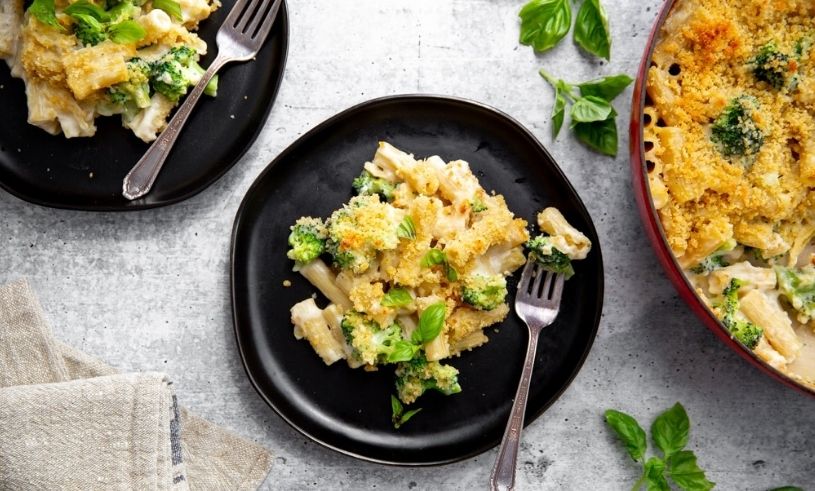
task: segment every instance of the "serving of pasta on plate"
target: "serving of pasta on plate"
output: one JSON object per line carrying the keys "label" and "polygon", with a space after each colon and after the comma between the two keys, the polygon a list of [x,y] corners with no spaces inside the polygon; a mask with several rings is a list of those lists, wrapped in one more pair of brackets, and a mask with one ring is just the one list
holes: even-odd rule
{"label": "serving of pasta on plate", "polygon": [[[190,87],[199,81],[203,71],[198,61],[207,51],[207,44],[194,33],[200,23],[219,7],[219,0],[33,0],[25,11],[23,0],[3,0],[0,4],[0,55],[10,67],[12,75],[25,81],[29,123],[55,135],[62,133],[66,138],[93,136],[96,132],[95,119],[99,116],[120,115],[123,125],[145,142],[153,141],[166,126],[169,115]],[[216,96],[218,81],[214,78],[205,91],[210,96]]]}
{"label": "serving of pasta on plate", "polygon": [[321,309],[313,296],[291,307],[291,318],[297,339],[305,338],[328,366],[342,359],[352,368],[374,370],[383,365],[395,366],[396,394],[401,403],[412,404],[428,389],[450,395],[461,391],[457,369],[443,361],[488,342],[485,329],[503,321],[509,313],[507,278],[527,261],[527,254],[547,269],[570,277],[574,272],[571,261],[585,258],[592,246],[588,238],[569,224],[556,208],[546,208],[537,215],[541,233],[531,239],[526,220],[516,217],[508,208],[502,195],[484,190],[466,162],[459,160],[446,162],[436,155],[419,160],[385,142],[380,143],[373,159],[364,163],[362,174],[353,181],[354,197],[327,218],[301,217],[290,229],[288,258],[295,262],[295,269],[326,297],[328,305]]}
{"label": "serving of pasta on plate", "polygon": [[651,195],[670,248],[700,298],[707,304],[731,336],[774,368],[803,383],[815,386],[815,249],[812,242],[815,235],[815,120],[815,3],[808,0],[770,2],[755,0],[677,0],[659,33],[647,79],[647,98],[644,113],[644,147]]}

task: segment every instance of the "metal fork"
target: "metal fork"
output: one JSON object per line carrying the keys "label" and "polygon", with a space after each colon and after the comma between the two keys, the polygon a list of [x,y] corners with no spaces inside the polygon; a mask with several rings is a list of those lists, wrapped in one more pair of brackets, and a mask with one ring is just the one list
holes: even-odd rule
{"label": "metal fork", "polygon": [[544,271],[538,264],[530,261],[525,266],[517,290],[515,301],[515,312],[527,325],[529,332],[529,339],[521,379],[518,386],[509,419],[502,440],[498,455],[490,477],[491,490],[512,490],[514,486],[517,456],[524,419],[531,376],[533,370],[539,335],[542,329],[552,324],[558,315],[564,282],[564,275]]}
{"label": "metal fork", "polygon": [[279,10],[282,0],[238,0],[217,33],[216,39],[218,55],[209,67],[170,121],[168,125],[124,179],[123,184],[123,194],[126,199],[132,200],[142,197],[150,191],[181,130],[185,124],[192,110],[212,77],[227,63],[250,60],[258,53],[269,33]]}

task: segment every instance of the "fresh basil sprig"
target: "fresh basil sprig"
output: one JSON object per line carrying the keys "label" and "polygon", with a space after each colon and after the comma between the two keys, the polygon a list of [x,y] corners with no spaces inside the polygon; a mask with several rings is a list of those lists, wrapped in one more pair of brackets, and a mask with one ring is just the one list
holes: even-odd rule
{"label": "fresh basil sprig", "polygon": [[520,44],[532,46],[535,51],[542,52],[552,48],[567,34],[571,25],[572,16],[571,7],[568,0],[531,0],[518,12],[521,20]]}
{"label": "fresh basil sprig", "polygon": [[397,237],[412,240],[416,239],[416,234],[415,225],[413,221],[411,216],[406,216],[400,224],[397,229]]}
{"label": "fresh basil sprig", "polygon": [[458,280],[458,273],[449,263],[445,252],[437,249],[430,249],[421,260],[421,266],[426,268],[438,265],[443,266],[446,278],[451,282],[454,282]]}
{"label": "fresh basil sprig", "polygon": [[43,23],[58,29],[59,30],[64,31],[65,29],[58,21],[56,17],[55,4],[55,0],[34,0],[28,8],[27,11],[38,20]]}
{"label": "fresh basil sprig", "polygon": [[663,453],[662,457],[653,456],[646,460],[647,441],[645,432],[633,417],[619,411],[610,409],[605,412],[605,420],[618,437],[629,455],[635,461],[643,464],[643,474],[633,487],[632,491],[640,490],[644,486],[649,490],[669,491],[668,477],[680,488],[686,491],[708,491],[716,485],[707,479],[703,470],[697,465],[697,458],[691,450],[683,450],[688,441],[690,422],[684,407],[677,403],[657,417],[651,427],[651,436],[656,446]]}
{"label": "fresh basil sprig", "polygon": [[555,90],[555,101],[552,114],[553,138],[557,137],[565,119],[566,105],[572,104],[569,112],[571,120],[570,126],[578,139],[593,150],[612,157],[616,156],[618,145],[618,136],[615,118],[617,114],[610,102],[617,96],[632,82],[631,78],[624,74],[607,77],[578,84],[571,84],[551,76],[542,68],[539,73]]}
{"label": "fresh basil sprig", "polygon": [[64,9],[64,13],[74,17],[78,15],[84,15],[92,17],[100,22],[106,22],[110,20],[110,16],[108,12],[101,7],[86,0],[78,0],[78,1],[70,5]]}
{"label": "fresh basil sprig", "polygon": [[107,33],[111,41],[120,44],[128,44],[136,42],[142,39],[146,36],[146,32],[139,22],[132,20],[127,20],[108,26]]}
{"label": "fresh basil sprig", "polygon": [[395,429],[398,429],[417,413],[422,410],[420,408],[413,409],[405,412],[401,401],[395,396],[391,395],[392,421]]}
{"label": "fresh basil sprig", "polygon": [[578,45],[588,52],[610,61],[610,54],[611,40],[607,15],[599,0],[584,0],[584,1],[576,16],[574,32],[573,34],[574,40]]}
{"label": "fresh basil sprig", "polygon": [[159,9],[164,11],[171,17],[178,21],[182,21],[183,19],[181,6],[177,1],[173,0],[153,0],[152,5],[154,9]]}

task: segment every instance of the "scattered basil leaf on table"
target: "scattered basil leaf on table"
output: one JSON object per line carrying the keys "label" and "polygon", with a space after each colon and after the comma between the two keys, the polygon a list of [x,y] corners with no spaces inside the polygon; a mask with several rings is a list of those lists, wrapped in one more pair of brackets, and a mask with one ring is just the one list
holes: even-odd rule
{"label": "scattered basil leaf on table", "polygon": [[614,117],[616,113],[613,116],[603,121],[588,123],[578,123],[573,126],[573,130],[579,141],[580,141],[596,152],[612,157],[616,157],[618,146],[618,136],[616,124]]}
{"label": "scattered basil leaf on table", "polygon": [[520,44],[532,46],[535,51],[542,52],[552,48],[568,33],[571,25],[572,15],[569,0],[532,0],[524,5],[519,14],[521,21]]}
{"label": "scattered basil leaf on table", "polygon": [[584,1],[576,16],[574,32],[573,36],[576,43],[581,47],[588,52],[610,61],[610,52],[611,40],[608,23],[607,15],[599,0],[584,0]]}
{"label": "scattered basil leaf on table", "polygon": [[385,294],[380,302],[381,305],[387,307],[403,307],[408,305],[414,300],[410,294],[405,288],[392,288]]}
{"label": "scattered basil leaf on table", "polygon": [[136,42],[142,39],[146,36],[146,30],[136,21],[130,20],[126,20],[110,26],[108,29],[108,35],[111,41],[120,44],[128,44]]}
{"label": "scattered basil leaf on table", "polygon": [[174,0],[153,0],[152,4],[153,8],[162,10],[172,17],[176,20],[181,21],[183,20],[182,12],[180,4]]}
{"label": "scattered basil leaf on table", "polygon": [[609,76],[577,84],[577,86],[582,96],[596,96],[604,99],[609,102],[616,98],[634,79],[624,74]]}
{"label": "scattered basil leaf on table", "polygon": [[611,104],[607,101],[596,96],[587,96],[578,98],[571,107],[570,115],[573,126],[578,123],[588,123],[600,121],[604,121],[609,118],[613,110]]}
{"label": "scattered basil leaf on table", "polygon": [[655,444],[663,453],[666,459],[686,446],[688,441],[690,421],[684,408],[681,404],[676,403],[673,407],[667,410],[656,418],[651,427],[651,432],[652,438]]}
{"label": "scattered basil leaf on table", "polygon": [[655,444],[663,453],[663,458],[652,456],[646,460],[647,442],[645,432],[633,417],[619,411],[610,409],[604,413],[605,420],[618,437],[626,451],[633,460],[642,464],[642,474],[632,488],[632,491],[640,491],[644,485],[648,491],[667,491],[671,489],[668,479],[685,491],[708,491],[716,485],[707,479],[704,472],[697,464],[697,457],[691,450],[683,450],[688,441],[690,422],[687,414],[681,404],[677,403],[658,416],[651,427],[652,438]]}
{"label": "scattered basil leaf on table", "polygon": [[617,410],[610,409],[605,412],[605,419],[607,423],[614,431],[630,456],[635,461],[641,461],[644,457],[647,446],[646,435],[644,431],[633,417]]}
{"label": "scattered basil leaf on table", "polygon": [[564,88],[561,84],[556,84],[555,89],[555,102],[553,106],[552,117],[552,132],[553,138],[556,138],[563,124],[565,116],[565,109],[567,102],[563,92],[568,92],[568,88]]}
{"label": "scattered basil leaf on table", "polygon": [[66,30],[58,21],[56,17],[54,0],[34,0],[27,10],[30,13],[41,22],[61,30]]}
{"label": "scattered basil leaf on table", "polygon": [[796,486],[781,486],[783,487],[779,487],[768,490],[770,491],[805,491],[801,488]]}

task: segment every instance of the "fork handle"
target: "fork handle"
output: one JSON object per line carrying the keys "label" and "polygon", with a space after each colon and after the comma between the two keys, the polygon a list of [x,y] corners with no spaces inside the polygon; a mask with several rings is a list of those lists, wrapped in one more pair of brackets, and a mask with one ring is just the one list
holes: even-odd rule
{"label": "fork handle", "polygon": [[490,477],[490,486],[492,491],[502,491],[514,489],[517,457],[519,447],[521,432],[523,428],[530,382],[535,360],[540,329],[530,327],[529,338],[526,355],[521,376],[510,415],[501,443],[498,455]]}
{"label": "fork handle", "polygon": [[180,132],[207,85],[220,68],[224,66],[230,59],[218,55],[208,68],[169,122],[167,126],[123,180],[123,196],[129,200],[134,200],[143,196],[150,191],[166,159],[174,145]]}

